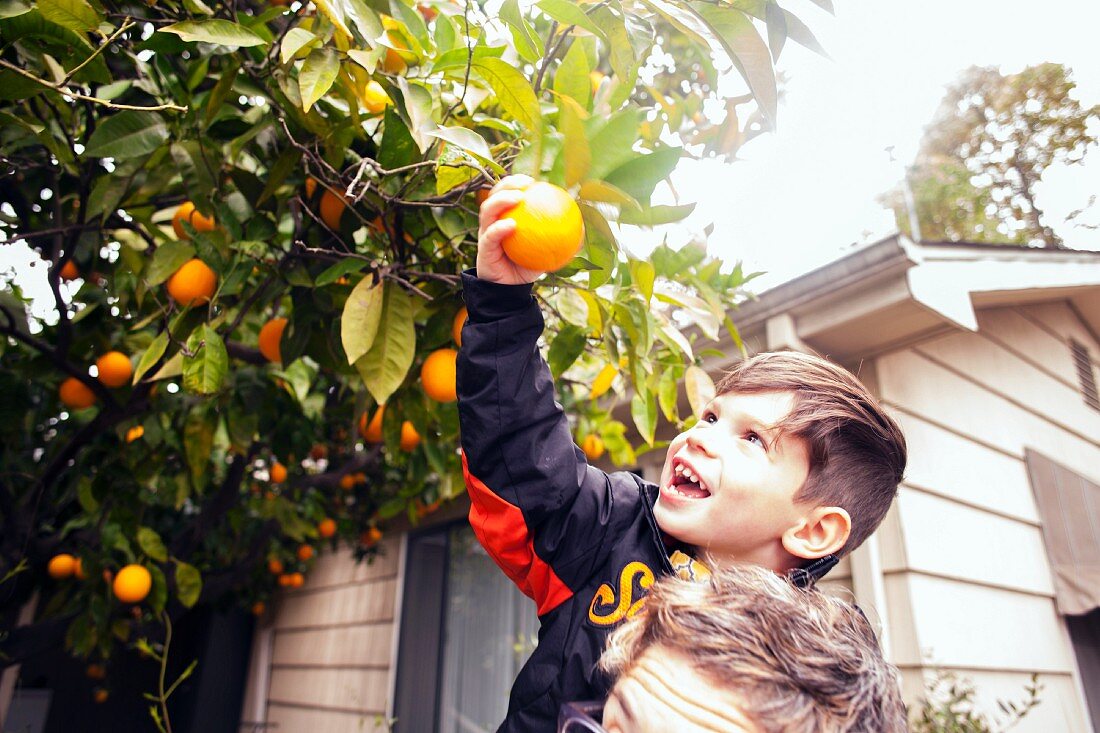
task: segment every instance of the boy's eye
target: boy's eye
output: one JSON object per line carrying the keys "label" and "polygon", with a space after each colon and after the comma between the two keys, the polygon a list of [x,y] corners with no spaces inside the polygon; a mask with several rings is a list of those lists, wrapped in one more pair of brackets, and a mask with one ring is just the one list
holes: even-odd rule
{"label": "boy's eye", "polygon": [[717,418],[716,414],[711,411],[706,411],[702,418],[704,422],[713,423],[717,422],[718,418]]}
{"label": "boy's eye", "polygon": [[745,434],[745,440],[751,442],[755,442],[762,448],[766,449],[766,445],[762,438],[756,433],[751,431]]}

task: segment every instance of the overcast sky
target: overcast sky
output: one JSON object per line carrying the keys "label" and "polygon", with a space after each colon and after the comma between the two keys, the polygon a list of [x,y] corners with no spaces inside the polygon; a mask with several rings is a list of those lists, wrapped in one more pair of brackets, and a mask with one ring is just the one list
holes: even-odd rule
{"label": "overcast sky", "polygon": [[[788,42],[777,65],[789,77],[776,132],[756,139],[742,149],[739,163],[683,163],[673,177],[682,200],[700,202],[690,221],[696,228],[715,222],[709,251],[726,259],[743,260],[748,270],[768,270],[764,285],[775,285],[840,256],[852,243],[894,231],[892,216],[875,202],[876,196],[900,180],[900,168],[891,165],[884,149],[893,144],[901,161],[912,162],[922,133],[950,82],[969,65],[994,65],[1009,73],[1040,62],[1061,62],[1072,68],[1078,97],[1085,105],[1100,104],[1100,52],[1096,35],[1100,24],[1100,3],[1093,0],[922,0],[834,0],[837,15],[831,16],[807,0],[790,0],[783,5],[807,22],[833,59],[829,61]],[[1100,193],[1100,148],[1093,146],[1084,165],[1049,170],[1038,194],[1038,204],[1069,247],[1100,249],[1100,231],[1059,225],[1067,213],[1086,205],[1090,194]],[[1100,202],[1084,220],[1100,225]]]}

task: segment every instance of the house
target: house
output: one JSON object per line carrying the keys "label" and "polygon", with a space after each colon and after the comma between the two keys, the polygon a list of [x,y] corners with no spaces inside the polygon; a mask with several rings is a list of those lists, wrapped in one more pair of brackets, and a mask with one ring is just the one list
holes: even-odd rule
{"label": "house", "polygon": [[[887,656],[900,668],[907,701],[916,701],[939,671],[952,672],[973,682],[983,709],[996,712],[996,700],[1019,701],[1032,674],[1039,674],[1041,702],[1015,730],[1085,732],[1100,728],[1100,398],[1097,393],[1097,366],[1100,361],[1100,253],[983,245],[921,243],[896,236],[853,251],[839,260],[764,293],[734,314],[749,352],[780,349],[814,350],[856,371],[901,424],[909,442],[910,464],[895,506],[880,529],[826,578],[825,587],[852,595],[878,627]],[[393,717],[400,732],[492,730],[503,714],[510,680],[535,641],[534,609],[492,566],[462,521],[466,507],[458,500],[430,523],[386,537],[383,555],[371,565],[355,565],[348,554],[324,556],[304,588],[287,593],[256,632],[242,720],[283,732],[385,730]],[[652,478],[660,470],[661,452],[644,455],[639,470]],[[714,375],[729,364],[714,359],[704,365]],[[729,342],[721,349],[732,357],[738,353]]]}

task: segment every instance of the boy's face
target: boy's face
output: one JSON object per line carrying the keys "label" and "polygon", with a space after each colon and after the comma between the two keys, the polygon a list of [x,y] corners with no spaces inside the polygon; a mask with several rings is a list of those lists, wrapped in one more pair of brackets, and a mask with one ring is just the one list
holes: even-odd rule
{"label": "boy's face", "polygon": [[809,452],[804,440],[788,434],[778,443],[772,426],[780,424],[796,404],[793,392],[772,392],[743,394],[730,392],[716,397],[706,407],[699,423],[677,436],[670,444],[660,480],[660,495],[654,511],[660,529],[678,540],[712,553],[716,560],[751,562],[782,572],[791,566],[791,557],[780,544],[783,533],[796,525],[810,507],[793,501],[809,474]]}

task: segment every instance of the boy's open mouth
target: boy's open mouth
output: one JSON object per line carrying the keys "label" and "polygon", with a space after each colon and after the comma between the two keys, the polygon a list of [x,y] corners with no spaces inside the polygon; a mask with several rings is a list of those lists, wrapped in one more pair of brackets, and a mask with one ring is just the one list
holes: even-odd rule
{"label": "boy's open mouth", "polygon": [[673,467],[671,478],[668,485],[669,490],[682,496],[696,499],[709,497],[711,493],[704,483],[691,467],[682,462],[676,462]]}

